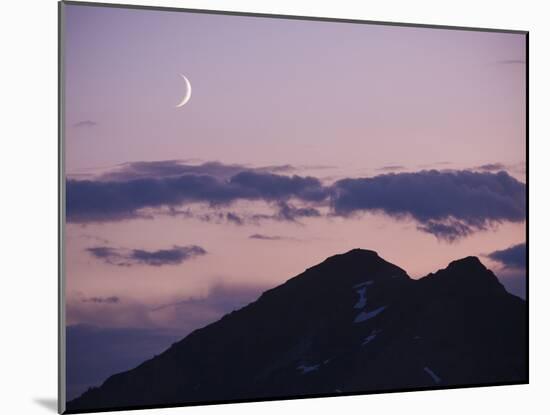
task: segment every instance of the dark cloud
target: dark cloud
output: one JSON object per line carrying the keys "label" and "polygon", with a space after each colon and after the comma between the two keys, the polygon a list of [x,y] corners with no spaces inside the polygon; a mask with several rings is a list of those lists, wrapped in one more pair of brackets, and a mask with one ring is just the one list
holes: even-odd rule
{"label": "dark cloud", "polygon": [[214,204],[228,203],[240,197],[245,197],[251,195],[246,190],[206,175],[183,175],[178,177],[133,179],[128,181],[112,181],[68,180],[66,185],[67,203],[67,219],[71,222],[87,222],[117,220],[139,217],[138,210],[146,208],[156,208],[164,206],[176,206],[186,202],[197,202],[204,201]]}
{"label": "dark cloud", "polygon": [[433,234],[437,238],[449,242],[453,242],[461,238],[468,236],[475,231],[469,226],[460,221],[451,219],[437,221],[431,220],[417,226],[417,229],[427,233]]}
{"label": "dark cloud", "polygon": [[196,212],[190,209],[185,209],[179,210],[174,208],[168,209],[168,215],[188,219],[193,219],[205,222],[220,224],[227,223],[237,225],[258,225],[263,221],[269,220],[274,221],[286,221],[297,222],[297,218],[310,217],[320,217],[321,213],[317,209],[310,207],[297,207],[291,204],[284,202],[278,202],[273,204],[275,212],[271,214],[263,213],[259,214],[247,213],[238,213],[233,211],[215,210],[205,213],[203,207],[200,212]]}
{"label": "dark cloud", "polygon": [[92,297],[85,297],[81,299],[81,302],[87,303],[106,304],[115,304],[120,302],[120,298],[116,296],[103,297],[99,297],[96,296]]}
{"label": "dark cloud", "polygon": [[485,171],[490,172],[505,170],[508,168],[503,164],[501,163],[489,163],[487,164],[481,165],[476,167],[475,169],[477,170],[481,170]]}
{"label": "dark cloud", "polygon": [[90,120],[83,120],[73,124],[73,127],[78,128],[89,128],[97,126],[98,124],[97,122]]}
{"label": "dark cloud", "polygon": [[206,175],[218,178],[228,178],[240,172],[247,170],[245,166],[234,164],[225,164],[217,162],[206,162],[202,164],[185,164],[185,161],[179,160],[165,160],[161,161],[143,161],[126,163],[111,171],[105,173],[100,176],[98,180],[105,181],[126,181],[147,178],[160,178],[175,177],[187,174],[200,175]]}
{"label": "dark cloud", "polygon": [[237,214],[232,212],[227,212],[225,216],[227,221],[238,225],[242,225],[244,224],[244,220]]}
{"label": "dark cloud", "polygon": [[206,251],[201,247],[193,245],[189,246],[175,246],[170,249],[163,249],[155,251],[150,251],[139,249],[133,249],[115,248],[102,246],[87,248],[88,252],[95,257],[102,260],[108,264],[120,266],[145,265],[153,266],[176,265],[198,256],[205,255]]}
{"label": "dark cloud", "polygon": [[502,250],[498,250],[491,253],[487,255],[489,258],[502,264],[504,268],[511,269],[525,269],[527,257],[526,244],[522,243],[523,244],[518,244]]}
{"label": "dark cloud", "polygon": [[509,292],[524,299],[526,298],[526,282],[527,250],[525,242],[500,250],[498,250],[484,256],[500,264],[501,266],[497,273],[499,279]]}
{"label": "dark cloud", "polygon": [[496,174],[486,172],[454,171],[441,172],[433,170],[419,172],[381,175],[370,178],[340,180],[333,185],[332,206],[335,214],[345,216],[364,211],[380,211],[397,218],[410,216],[419,222],[419,229],[450,241],[475,231],[484,229],[491,224],[504,221],[519,222],[526,220],[526,190],[525,185],[502,171]]}
{"label": "dark cloud", "polygon": [[247,170],[254,171],[260,173],[286,173],[295,172],[298,168],[288,164],[284,165],[277,165],[269,166],[254,168],[247,169]]}
{"label": "dark cloud", "polygon": [[102,181],[127,181],[136,179],[151,178],[160,178],[175,177],[188,174],[199,175],[206,175],[214,177],[218,179],[227,179],[241,172],[270,173],[287,173],[296,170],[292,165],[278,165],[259,167],[249,167],[237,164],[226,164],[218,162],[205,162],[201,164],[188,164],[186,160],[164,160],[162,161],[145,161],[125,163],[112,170],[101,175],[98,179]]}
{"label": "dark cloud", "polygon": [[[289,176],[245,170],[224,179],[206,173],[229,174],[235,167],[213,163],[205,163],[188,171],[189,166],[175,165],[173,161],[162,162],[132,163],[132,168],[140,173],[95,180],[67,180],[67,221],[72,222],[99,222],[143,217],[148,210],[169,209],[169,214],[222,223],[227,222],[240,225],[265,219],[295,221],[300,218],[322,216],[317,208],[330,203],[332,215],[346,216],[365,211],[382,212],[395,218],[410,217],[418,221],[418,228],[441,239],[452,241],[503,221],[519,222],[525,220],[526,186],[504,171],[492,172],[502,166],[497,163],[480,166],[480,171],[448,171],[426,170],[409,173],[390,173],[367,178],[346,178],[328,186],[315,177]],[[218,209],[240,200],[263,201],[278,209],[274,215],[263,214],[249,215],[230,211],[196,214],[181,208],[182,204],[205,203],[211,208]]]}
{"label": "dark cloud", "polygon": [[295,175],[291,176],[284,176],[273,174],[260,174],[252,172],[243,172],[233,176],[230,180],[230,184],[238,186],[245,192],[249,194],[249,199],[261,199],[269,201],[285,200],[293,197],[305,201],[322,201],[327,197],[328,191],[317,178],[311,177],[303,177]]}
{"label": "dark cloud", "polygon": [[119,252],[122,250],[103,246],[94,247],[88,248],[85,250],[95,257],[104,260],[104,261],[114,265],[124,265],[117,262],[124,256]]}
{"label": "dark cloud", "polygon": [[334,168],[333,166],[319,165],[310,165],[294,166],[289,164],[254,167],[238,164],[227,164],[215,161],[205,162],[201,164],[189,164],[195,161],[195,159],[181,160],[143,161],[124,163],[98,177],[99,180],[108,181],[124,181],[142,178],[156,178],[180,176],[184,174],[207,175],[215,177],[219,179],[227,179],[241,172],[250,172],[263,174],[267,173],[280,174],[288,174],[299,170],[322,169]]}
{"label": "dark cloud", "polygon": [[66,190],[67,199],[66,214],[68,222],[96,222],[134,218],[140,216],[138,210],[146,208],[157,208],[163,206],[175,206],[188,202],[206,202],[213,206],[227,204],[240,199],[274,201],[296,198],[306,201],[320,201],[326,198],[328,191],[318,179],[312,177],[288,176],[250,172],[242,172],[233,176],[228,180],[220,180],[212,176],[204,175],[187,174],[175,177],[133,179],[128,181],[78,180],[67,179]]}
{"label": "dark cloud", "polygon": [[309,217],[318,217],[322,214],[316,209],[312,207],[303,207],[299,208],[285,202],[278,202],[278,212],[272,217],[277,220],[288,221],[293,222],[300,218]]}
{"label": "dark cloud", "polygon": [[269,241],[275,241],[287,239],[289,239],[281,236],[273,236],[261,234],[253,234],[249,236],[249,239],[253,239]]}
{"label": "dark cloud", "polygon": [[198,213],[189,208],[183,209],[177,209],[174,207],[170,207],[167,212],[168,215],[176,217],[181,217],[187,219],[195,219],[200,221],[219,224],[222,223],[232,223],[238,225],[243,225],[246,219],[240,215],[232,211],[221,211],[216,209],[205,213],[205,208],[200,209],[200,213]]}

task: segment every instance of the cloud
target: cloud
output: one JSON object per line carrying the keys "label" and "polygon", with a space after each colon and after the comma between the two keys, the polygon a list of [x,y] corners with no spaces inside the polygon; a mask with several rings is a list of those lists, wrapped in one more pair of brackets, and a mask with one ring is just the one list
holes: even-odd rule
{"label": "cloud", "polygon": [[255,214],[245,217],[246,223],[259,224],[262,220],[285,221],[299,223],[298,218],[306,218],[321,217],[322,215],[320,211],[313,207],[303,206],[305,207],[298,207],[293,204],[281,201],[274,204],[275,212],[272,214]]}
{"label": "cloud", "polygon": [[218,284],[211,287],[205,295],[185,298],[168,303],[153,305],[130,301],[117,303],[116,310],[111,307],[96,307],[94,302],[83,302],[81,296],[69,297],[67,301],[67,369],[68,395],[74,397],[92,386],[97,386],[112,374],[132,368],[166,349],[171,344],[197,329],[217,320],[227,313],[242,307],[258,298],[259,294],[269,287],[242,285],[229,286]]}
{"label": "cloud", "polygon": [[242,172],[230,178],[230,183],[239,187],[245,192],[249,194],[249,198],[254,199],[261,199],[270,201],[285,200],[293,197],[305,201],[322,201],[327,197],[328,191],[321,183],[319,179],[312,177],[303,177],[295,175],[291,176],[284,176],[273,174],[260,174],[252,172]]}
{"label": "cloud", "polygon": [[491,172],[505,170],[508,168],[503,164],[501,163],[489,163],[487,164],[481,165],[476,167],[475,169],[477,170],[481,170]]}
{"label": "cloud", "polygon": [[124,181],[78,180],[68,179],[66,185],[66,217],[69,222],[99,222],[134,218],[142,216],[138,211],[145,208],[157,208],[163,206],[177,206],[184,203],[205,202],[213,206],[228,204],[238,200],[253,200],[276,201],[294,198],[306,201],[321,201],[327,197],[329,191],[314,177],[288,176],[250,172],[240,172],[227,180],[220,180],[212,176],[205,175],[185,174],[177,177],[145,178]]}
{"label": "cloud", "polygon": [[469,170],[475,171],[488,172],[496,173],[500,171],[505,171],[515,177],[521,180],[525,181],[526,171],[526,167],[525,162],[511,163],[507,164],[499,162],[492,163],[488,163],[476,166]]}
{"label": "cloud", "polygon": [[526,299],[526,283],[527,249],[525,243],[520,243],[501,250],[497,250],[484,256],[500,264],[501,268],[497,272],[499,279],[509,292],[522,298]]}
{"label": "cloud", "polygon": [[272,217],[277,220],[288,221],[294,222],[299,218],[308,217],[318,217],[322,214],[316,209],[312,207],[305,207],[299,208],[285,202],[278,202],[278,212]]}
{"label": "cloud", "polygon": [[106,327],[133,327],[173,329],[186,334],[195,329],[218,319],[227,313],[242,307],[257,299],[262,292],[273,287],[257,284],[231,284],[215,283],[209,287],[205,293],[189,296],[181,296],[170,301],[151,304],[129,298],[117,303],[116,307],[95,307],[96,303],[81,301],[85,297],[80,293],[70,293],[67,297],[67,325],[84,324]]}
{"label": "cloud", "polygon": [[234,175],[243,172],[249,172],[263,174],[267,173],[280,174],[291,173],[300,170],[312,170],[335,168],[333,166],[319,165],[308,165],[294,166],[289,164],[254,167],[240,164],[227,164],[216,161],[203,162],[202,164],[189,164],[197,159],[195,159],[181,160],[142,161],[123,163],[97,177],[99,180],[108,181],[124,181],[141,178],[153,178],[172,177],[185,174],[206,175],[212,176],[221,179],[227,179]]}
{"label": "cloud", "polygon": [[198,256],[205,255],[206,251],[201,247],[193,245],[188,246],[175,246],[170,249],[163,249],[155,251],[149,251],[141,249],[133,249],[115,248],[104,246],[91,247],[86,249],[91,255],[109,264],[119,266],[146,265],[152,266],[177,265],[183,262]]}
{"label": "cloud", "polygon": [[499,280],[504,286],[508,292],[521,298],[525,300],[526,298],[526,274],[525,270],[521,271],[520,270],[512,272],[510,271],[504,270],[498,272],[498,276]]}
{"label": "cloud", "polygon": [[320,211],[312,207],[297,207],[291,204],[284,202],[278,202],[271,205],[275,210],[273,214],[263,213],[254,213],[244,212],[238,213],[234,211],[230,211],[220,210],[216,207],[211,211],[204,212],[208,207],[201,207],[199,214],[191,209],[180,209],[170,208],[167,213],[168,215],[188,219],[193,219],[205,222],[218,224],[227,223],[240,226],[245,225],[258,225],[264,220],[298,222],[297,219],[304,217],[318,217],[322,216]]}
{"label": "cloud", "polygon": [[249,239],[263,240],[268,241],[277,241],[279,240],[290,239],[282,236],[273,236],[261,234],[257,234],[257,233],[249,236]]}
{"label": "cloud", "polygon": [[190,297],[174,302],[159,305],[151,309],[152,312],[157,312],[168,309],[173,308],[183,315],[187,315],[191,312],[196,315],[199,309],[203,309],[204,313],[209,315],[213,312],[220,317],[227,313],[243,307],[256,299],[267,287],[251,285],[236,285],[216,284],[211,286],[207,294],[202,297]]}
{"label": "cloud", "polygon": [[232,212],[227,212],[225,216],[227,221],[238,225],[242,225],[244,224],[244,220],[237,214]]}
{"label": "cloud", "polygon": [[303,206],[305,207],[298,207],[293,204],[281,201],[272,205],[275,210],[274,213],[237,213],[230,211],[223,213],[219,212],[196,215],[192,217],[205,221],[219,223],[232,223],[238,225],[259,225],[264,221],[284,221],[298,223],[300,218],[317,218],[323,216],[319,210],[313,207]]}
{"label": "cloud", "polygon": [[417,226],[417,229],[427,233],[432,234],[437,238],[449,242],[453,242],[461,238],[468,236],[475,231],[469,226],[458,220],[449,219],[439,220],[440,221],[433,220],[429,220],[426,222]]}
{"label": "cloud", "polygon": [[492,224],[504,221],[519,222],[526,220],[526,186],[503,171],[495,174],[486,172],[425,170],[420,172],[379,175],[371,178],[340,180],[333,185],[332,200],[332,207],[336,215],[348,216],[358,212],[372,211],[381,212],[396,218],[411,217],[419,223],[419,230],[433,234],[438,237],[451,241],[459,237],[465,236],[477,230],[483,230]]}
{"label": "cloud", "polygon": [[78,128],[89,128],[97,126],[98,124],[97,122],[90,120],[83,120],[73,124],[73,127]]}
{"label": "cloud", "polygon": [[294,172],[299,169],[298,168],[288,164],[284,164],[286,165],[276,165],[253,168],[248,169],[246,170],[254,171],[260,173],[285,173]]}
{"label": "cloud", "polygon": [[116,296],[103,297],[99,297],[96,296],[92,297],[85,297],[81,299],[81,302],[86,303],[107,304],[115,304],[120,302],[120,298]]}
{"label": "cloud", "polygon": [[202,175],[207,175],[218,178],[228,178],[240,172],[247,170],[244,166],[236,164],[225,164],[217,162],[206,162],[202,164],[185,164],[185,162],[180,160],[164,160],[162,161],[144,161],[125,163],[112,170],[102,174],[98,179],[102,181],[126,181],[147,178],[163,178],[180,176],[185,174]]}
{"label": "cloud", "polygon": [[166,214],[176,217],[182,217],[189,220],[190,218],[205,222],[221,224],[219,223],[231,223],[237,225],[244,225],[249,219],[233,211],[224,211],[216,209],[205,213],[206,208],[201,208],[199,213],[196,212],[189,208],[183,209],[177,209],[171,206]]}
{"label": "cloud", "polygon": [[142,161],[125,163],[118,166],[114,169],[100,175],[98,179],[102,181],[124,181],[147,178],[160,178],[175,177],[187,174],[212,176],[218,179],[227,179],[241,172],[270,173],[288,173],[297,169],[290,165],[277,165],[258,167],[249,167],[238,164],[226,164],[215,161],[207,162],[200,164],[189,164],[184,160],[164,160],[162,161]]}
{"label": "cloud", "polygon": [[[442,240],[453,241],[505,221],[522,222],[526,215],[526,186],[504,171],[494,172],[502,166],[498,163],[480,166],[481,171],[425,170],[414,172],[389,173],[367,178],[345,178],[327,186],[315,177],[294,175],[290,176],[244,170],[225,178],[217,177],[233,172],[234,166],[217,163],[205,163],[188,170],[189,166],[164,162],[131,163],[133,173],[99,178],[95,180],[67,180],[66,218],[69,222],[80,223],[113,221],[143,217],[148,212],[150,218],[163,209],[168,209],[168,214],[197,217],[201,220],[241,225],[265,219],[295,221],[300,218],[322,216],[318,208],[329,204],[332,215],[347,217],[359,212],[382,212],[396,219],[407,217],[417,221],[419,230],[432,234]],[[239,201],[260,201],[273,205],[278,210],[273,214],[246,214],[232,211],[195,214],[181,206],[196,203],[204,203],[215,210]]]}
{"label": "cloud", "polygon": [[115,311],[110,307],[93,307],[80,301],[69,298],[67,308],[69,323],[67,330],[67,393],[70,398],[75,397],[91,386],[99,386],[109,375],[130,369],[165,350],[173,343],[181,339],[194,330],[216,321],[224,315],[242,307],[258,298],[260,293],[271,287],[244,285],[232,285],[214,284],[204,296],[182,298],[177,301],[152,306],[147,304],[127,302],[118,304]]}
{"label": "cloud", "polygon": [[509,269],[526,269],[526,256],[527,252],[525,243],[521,243],[502,250],[498,250],[486,255],[491,259],[502,264],[504,268]]}

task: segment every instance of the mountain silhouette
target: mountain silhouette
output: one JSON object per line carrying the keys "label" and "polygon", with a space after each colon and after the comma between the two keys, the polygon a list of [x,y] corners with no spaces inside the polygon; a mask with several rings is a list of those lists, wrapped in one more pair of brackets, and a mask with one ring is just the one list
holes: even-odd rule
{"label": "mountain silhouette", "polygon": [[333,256],[277,287],[265,292],[254,302],[201,329],[196,330],[161,354],[128,371],[111,376],[99,388],[92,388],[67,404],[68,411],[178,405],[206,402],[217,402],[442,387],[527,382],[526,302],[506,292],[494,274],[474,256],[452,262],[445,268],[418,280],[411,279],[404,270],[382,259],[373,251],[356,249],[343,254]]}

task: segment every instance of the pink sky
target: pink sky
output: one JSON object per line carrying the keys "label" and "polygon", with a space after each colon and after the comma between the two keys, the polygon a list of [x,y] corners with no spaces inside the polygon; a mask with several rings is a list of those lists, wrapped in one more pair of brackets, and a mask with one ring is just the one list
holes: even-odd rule
{"label": "pink sky", "polygon": [[[280,175],[314,176],[328,186],[343,178],[373,177],[389,171],[386,166],[400,166],[395,173],[416,172],[424,169],[461,170],[497,163],[514,178],[525,183],[525,38],[522,34],[481,32],[133,10],[68,5],[66,9],[66,98],[65,137],[66,173],[73,178],[98,180],[98,174],[114,170],[121,162],[187,160],[184,164],[197,165],[210,161],[254,167],[293,165],[295,169]],[[265,220],[238,225],[224,221],[206,221],[151,209],[150,217],[66,225],[66,253],[68,324],[86,323],[118,327],[166,327],[186,330],[220,317],[217,309],[165,306],[222,292],[239,304],[264,289],[278,285],[329,256],[358,247],[377,251],[383,258],[405,269],[413,277],[420,277],[462,256],[477,255],[505,281],[516,274],[483,255],[525,242],[525,222],[502,220],[450,243],[418,229],[419,221],[408,215],[399,218],[374,210],[347,217],[330,214],[330,206],[317,206],[323,215],[291,221]],[[152,266],[144,264],[116,266],[91,255],[86,249],[99,246],[150,251],[195,245],[203,247],[208,253],[174,265]],[[239,200],[229,206],[213,207],[201,202],[180,206],[200,214],[236,212],[243,214],[273,213],[272,202]],[[190,102],[182,108],[174,108],[185,91],[180,72],[188,76],[194,89]],[[254,233],[280,238],[276,240],[250,239]],[[84,300],[117,296],[117,303]],[[310,206],[296,200],[297,207]]]}

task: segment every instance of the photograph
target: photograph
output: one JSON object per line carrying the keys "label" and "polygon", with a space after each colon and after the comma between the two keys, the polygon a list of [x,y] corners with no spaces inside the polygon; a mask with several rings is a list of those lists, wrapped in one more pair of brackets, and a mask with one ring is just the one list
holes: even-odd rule
{"label": "photograph", "polygon": [[70,413],[521,384],[529,382],[528,267],[528,31],[488,29],[99,4],[60,2],[60,267],[61,405]]}

